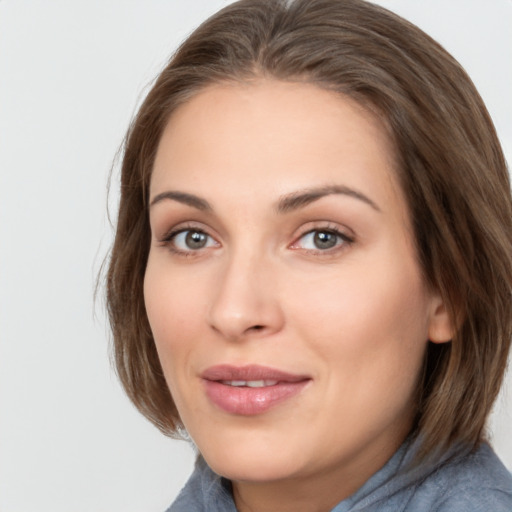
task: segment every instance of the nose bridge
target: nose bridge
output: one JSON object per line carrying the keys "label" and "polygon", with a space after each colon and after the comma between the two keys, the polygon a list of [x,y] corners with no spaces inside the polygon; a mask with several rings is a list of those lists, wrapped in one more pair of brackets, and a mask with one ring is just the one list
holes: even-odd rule
{"label": "nose bridge", "polygon": [[281,328],[283,318],[277,294],[277,273],[270,258],[262,251],[255,249],[251,244],[245,245],[240,244],[227,254],[219,273],[217,281],[217,289],[213,296],[210,311],[210,326],[228,339],[239,339],[250,334],[258,333],[262,335],[277,331]]}

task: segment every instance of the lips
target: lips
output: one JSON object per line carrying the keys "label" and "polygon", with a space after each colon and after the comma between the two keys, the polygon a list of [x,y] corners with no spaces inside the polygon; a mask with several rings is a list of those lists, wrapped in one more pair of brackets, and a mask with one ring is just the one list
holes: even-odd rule
{"label": "lips", "polygon": [[311,378],[307,376],[287,373],[273,368],[257,365],[251,365],[238,367],[229,365],[219,365],[208,368],[201,376],[205,385],[206,393],[211,402],[224,411],[232,414],[247,416],[261,414],[295,396],[310,382]]}

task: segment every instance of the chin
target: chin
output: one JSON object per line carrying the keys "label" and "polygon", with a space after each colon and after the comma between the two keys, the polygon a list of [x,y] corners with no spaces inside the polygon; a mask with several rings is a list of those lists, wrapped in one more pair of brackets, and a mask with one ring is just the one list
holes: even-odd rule
{"label": "chin", "polygon": [[297,473],[297,465],[288,462],[284,460],[280,460],[273,455],[251,459],[237,454],[233,454],[234,456],[227,455],[223,458],[218,458],[214,460],[205,459],[214,472],[232,481],[259,482],[269,482],[289,479],[294,477]]}
{"label": "chin", "polygon": [[206,446],[199,447],[202,455],[212,470],[219,475],[234,481],[241,481],[264,482],[281,480],[292,477],[300,471],[304,461],[297,454],[301,453],[301,449],[294,449],[290,445],[286,446],[283,442],[276,442],[254,433],[254,439],[244,440],[240,443],[231,441],[223,442],[216,442],[210,439]]}

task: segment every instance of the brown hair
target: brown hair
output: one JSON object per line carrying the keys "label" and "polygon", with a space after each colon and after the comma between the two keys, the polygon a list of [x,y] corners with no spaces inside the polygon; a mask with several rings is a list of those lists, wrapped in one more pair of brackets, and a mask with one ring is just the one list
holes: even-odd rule
{"label": "brown hair", "polygon": [[419,260],[427,283],[441,293],[458,328],[452,342],[428,347],[418,403],[416,432],[422,440],[422,456],[461,440],[475,446],[483,436],[486,419],[502,383],[512,334],[512,213],[509,177],[504,159],[490,116],[467,74],[447,52],[418,28],[384,9],[362,0],[243,0],[227,6],[200,26],[181,46],[156,81],[130,127],[125,140],[117,229],[107,275],[107,303],[113,335],[115,364],[125,390],[138,409],[166,434],[177,435],[182,424],[163,376],[145,310],[143,295],[143,283],[150,242],[147,196],[154,158],[164,127],[175,108],[212,83],[227,81],[245,81],[266,76],[281,80],[311,83],[351,97],[378,114],[390,129],[399,157],[399,178],[411,212]]}

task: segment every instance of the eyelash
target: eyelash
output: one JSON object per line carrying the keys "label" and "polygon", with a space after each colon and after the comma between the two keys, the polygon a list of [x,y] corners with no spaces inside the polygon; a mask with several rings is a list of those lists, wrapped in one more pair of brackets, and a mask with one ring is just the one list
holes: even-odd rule
{"label": "eyelash", "polygon": [[301,250],[302,248],[298,246],[299,241],[308,236],[313,236],[321,233],[336,236],[335,246],[324,249],[317,248],[315,249],[304,249],[311,254],[325,256],[329,256],[347,248],[355,242],[355,238],[346,234],[337,227],[335,226],[330,225],[324,226],[315,227],[304,232],[291,244],[290,248],[296,250]]}
{"label": "eyelash", "polygon": [[[354,243],[354,237],[348,235],[336,227],[329,225],[328,226],[316,227],[308,230],[303,233],[288,247],[294,250],[301,250],[302,248],[298,246],[300,240],[302,240],[306,237],[321,233],[336,236],[335,246],[322,249],[318,248],[314,249],[302,249],[311,254],[326,256],[331,255],[345,249]],[[159,243],[166,247],[173,253],[180,256],[189,257],[197,256],[202,250],[211,248],[213,244],[195,249],[191,248],[185,250],[177,248],[175,244],[176,238],[180,235],[187,233],[191,233],[203,235],[209,239],[206,243],[214,242],[214,245],[220,245],[215,239],[204,230],[193,225],[189,226],[183,226],[177,229],[173,229],[163,236]]]}
{"label": "eyelash", "polygon": [[192,225],[186,226],[186,225],[177,229],[173,229],[163,236],[160,242],[161,245],[166,247],[173,253],[180,256],[188,257],[192,257],[196,255],[200,252],[200,249],[204,249],[205,247],[200,248],[195,250],[191,248],[185,250],[177,248],[175,244],[176,239],[179,235],[187,233],[193,233],[203,235],[212,240],[218,245],[214,238],[202,229]]}

